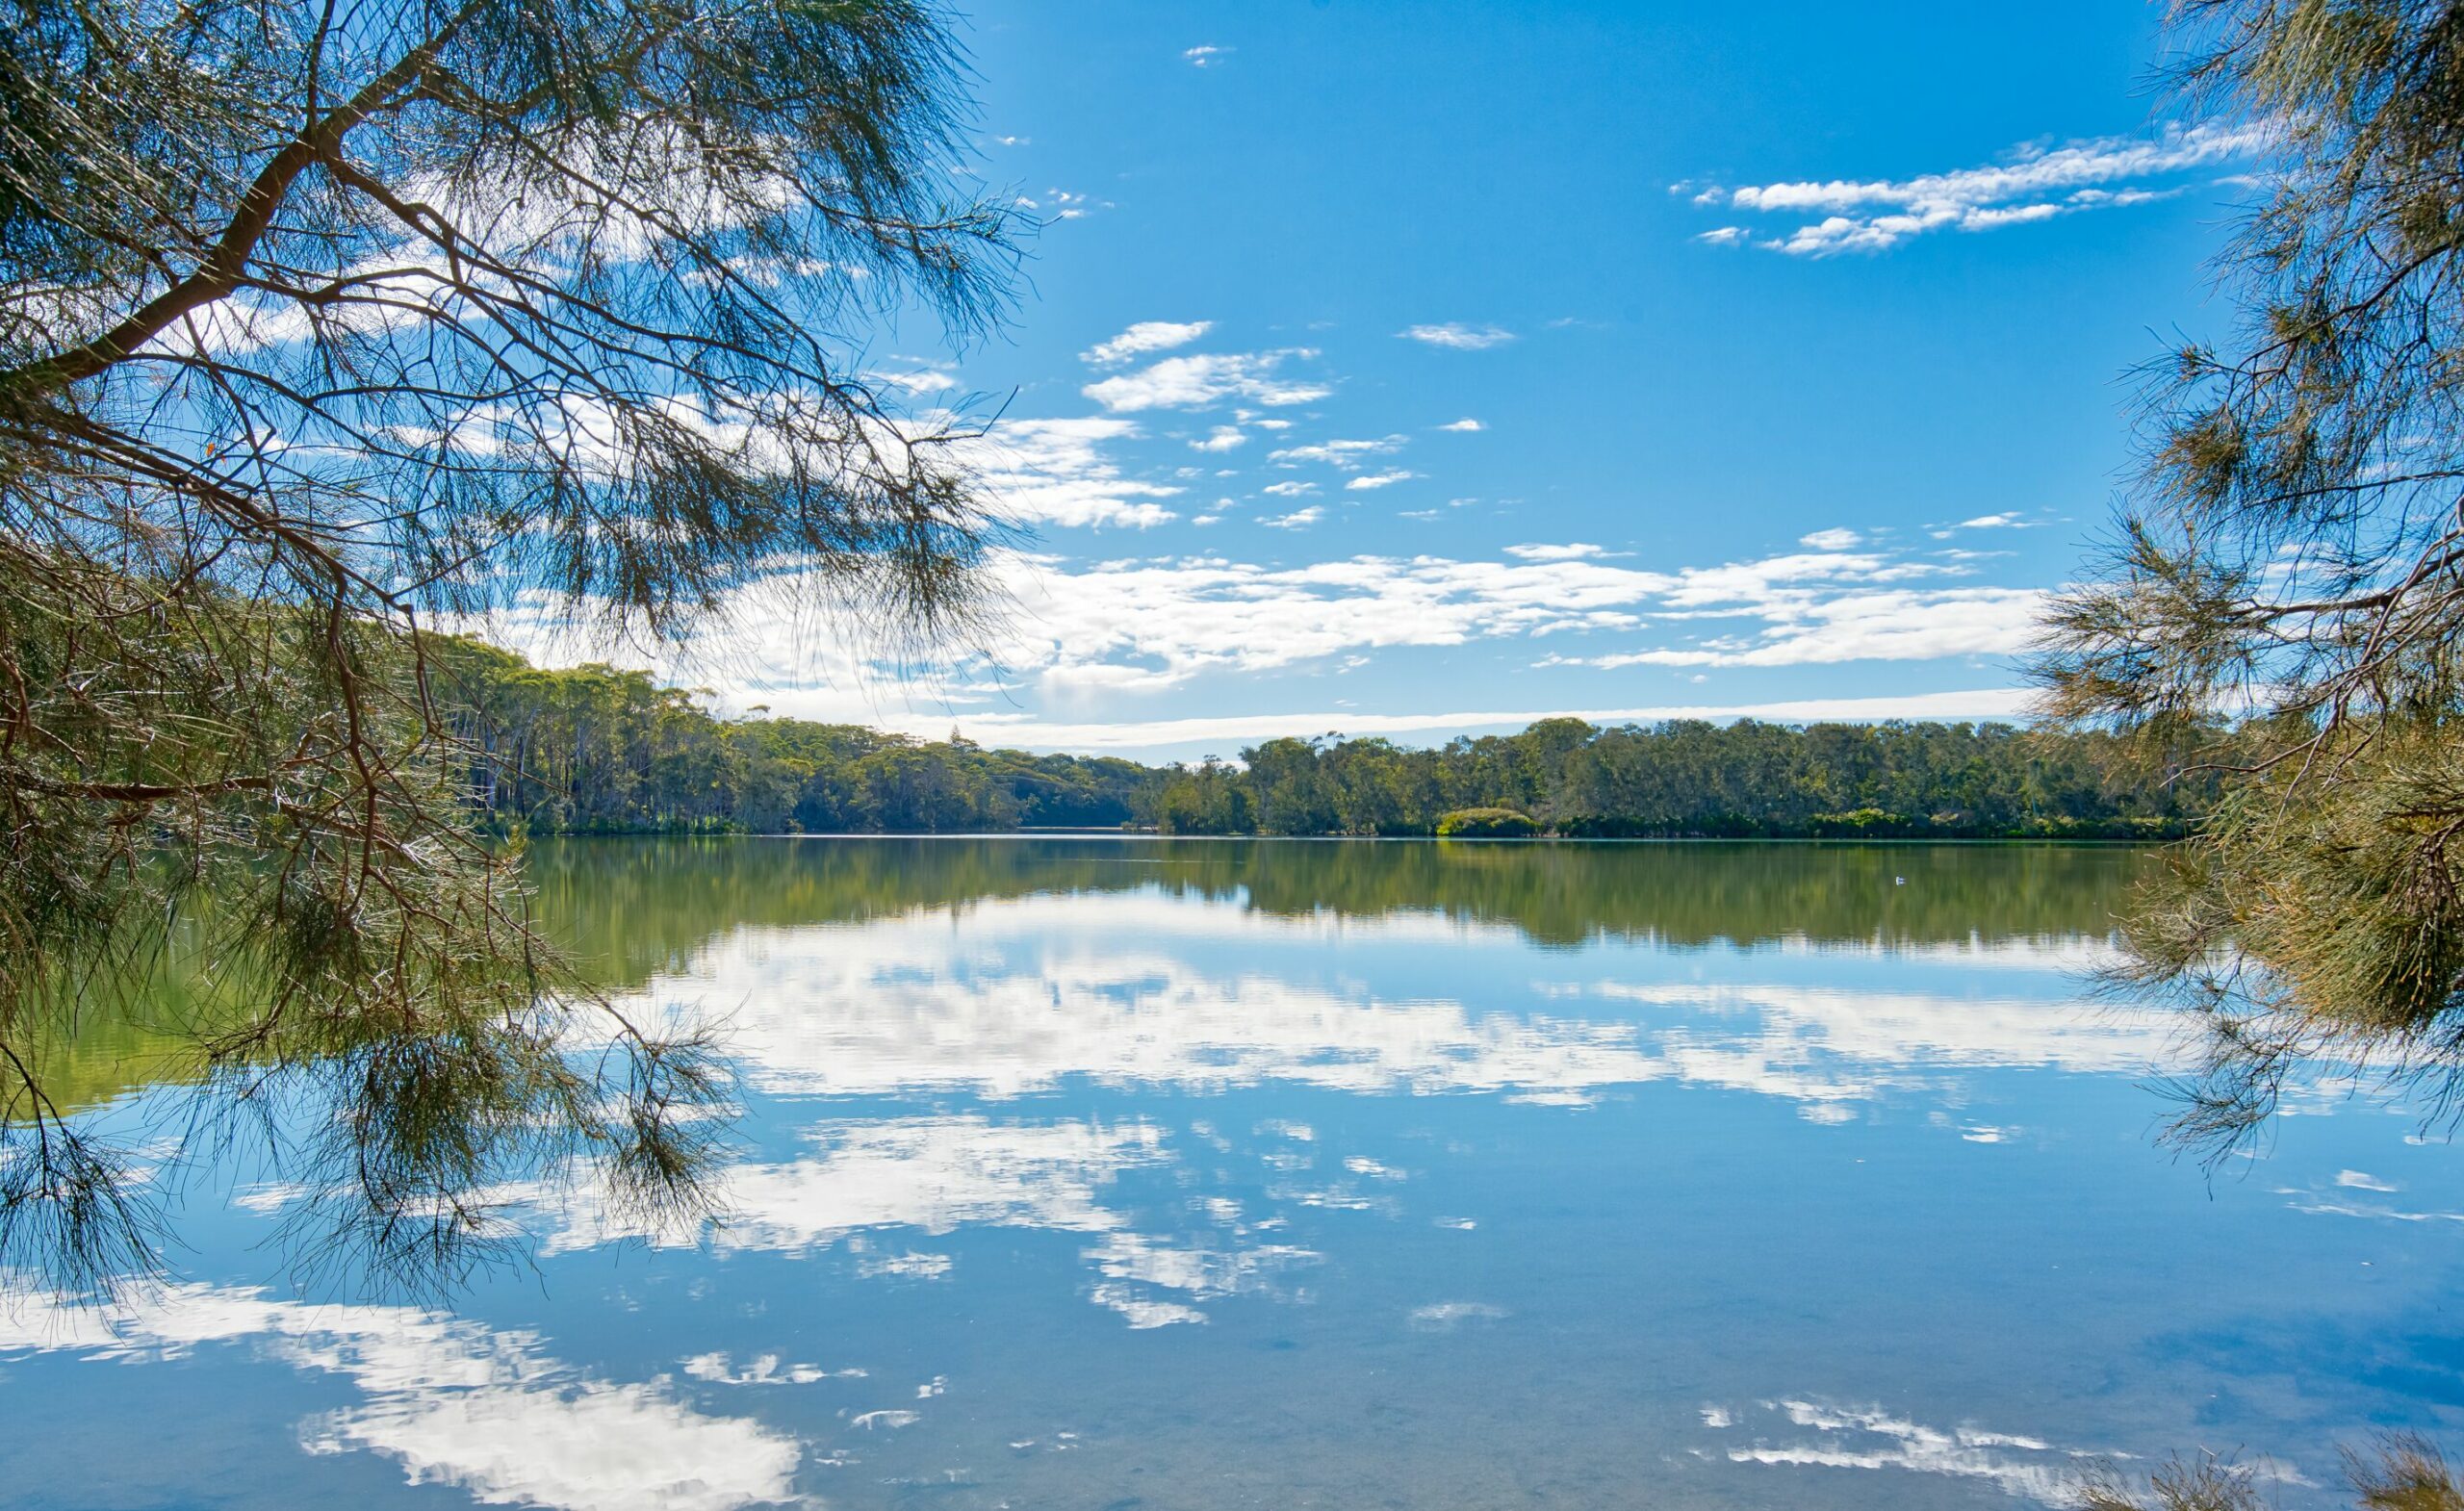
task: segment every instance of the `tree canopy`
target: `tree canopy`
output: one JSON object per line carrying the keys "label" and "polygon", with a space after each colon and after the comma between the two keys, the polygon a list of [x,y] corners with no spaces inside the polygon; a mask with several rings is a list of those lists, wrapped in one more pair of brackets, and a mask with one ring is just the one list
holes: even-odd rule
{"label": "tree canopy", "polygon": [[767,716],[722,717],[692,691],[660,685],[647,674],[596,664],[554,671],[467,637],[431,643],[434,682],[459,737],[457,759],[472,819],[497,832],[953,832],[1036,828],[1153,828],[1175,834],[1440,835],[1457,811],[1509,808],[1519,830],[1583,837],[2056,838],[2159,839],[2181,834],[2215,790],[2208,776],[2136,772],[2114,758],[2114,737],[2094,732],[2040,735],[1997,724],[1782,725],[1691,721],[1607,729],[1558,718],[1520,731],[1409,749],[1382,739],[1271,739],[1241,751],[1242,761],[1151,766],[1125,759],[986,748],[959,736],[930,741],[860,727]]}
{"label": "tree canopy", "polygon": [[995,521],[941,451],[948,425],[892,409],[860,374],[874,317],[922,307],[962,340],[999,320],[1010,284],[1011,215],[953,187],[965,114],[962,58],[937,13],[914,0],[20,0],[0,38],[0,799],[9,833],[0,897],[0,1243],[99,1264],[138,1241],[115,1160],[58,1120],[24,1046],[174,953],[229,1001],[201,1055],[327,1089],[349,1108],[301,1158],[395,1254],[449,1253],[480,1227],[463,1198],[516,1167],[587,1162],[653,1202],[690,1198],[689,1140],[671,1114],[716,1095],[684,1045],[617,1023],[624,1053],[591,1070],[558,1047],[578,995],[526,927],[517,880],[468,825],[454,717],[437,689],[434,628],[516,599],[622,633],[681,634],[743,585],[783,569],[881,635],[931,635],[966,620]]}
{"label": "tree canopy", "polygon": [[2115,759],[2115,738],[2095,731],[2040,736],[2009,725],[1904,723],[1793,727],[1744,720],[1722,726],[1700,720],[1604,728],[1572,719],[1547,719],[1516,734],[1459,738],[1438,748],[1403,748],[1382,739],[1272,739],[1242,752],[1245,768],[1211,762],[1172,774],[1158,799],[1158,824],[1169,832],[1404,835],[1445,833],[1444,821],[1457,811],[1501,808],[1568,837],[2063,838],[2162,839],[2181,834],[2214,788],[2204,776],[2130,768]]}
{"label": "tree canopy", "polygon": [[[2210,762],[2227,778],[2221,798],[2165,886],[2137,909],[2128,985],[2177,996],[2212,1023],[2213,1053],[2179,1131],[2220,1151],[2262,1125],[2294,1068],[2324,1058],[2371,1064],[2395,1083],[2428,1074],[2450,1091],[2464,1062],[2463,740],[2458,740],[2459,638],[2464,636],[2464,16],[2451,6],[2402,0],[2182,0],[2175,10],[2182,92],[2196,110],[2246,122],[2274,139],[2250,208],[2219,269],[2239,321],[2221,341],[2187,341],[2149,369],[2144,412],[2145,467],[2127,498],[2111,556],[2056,605],[2038,671],[2057,718],[2123,730],[2161,758]],[[2221,715],[2244,721],[2234,749],[2213,749],[2197,730]]]}

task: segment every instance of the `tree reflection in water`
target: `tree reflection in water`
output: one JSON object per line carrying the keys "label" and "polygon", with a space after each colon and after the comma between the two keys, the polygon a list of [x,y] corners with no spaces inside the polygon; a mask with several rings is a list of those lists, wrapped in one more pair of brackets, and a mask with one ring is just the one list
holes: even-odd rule
{"label": "tree reflection in water", "polygon": [[[147,1271],[179,1224],[182,1171],[217,1162],[248,1161],[290,1194],[277,1247],[301,1280],[432,1294],[526,1251],[507,1209],[571,1191],[621,1231],[676,1234],[722,1213],[726,1193],[710,1182],[727,1144],[732,1072],[706,1025],[635,1023],[607,1000],[685,964],[710,940],[738,929],[858,921],[1037,895],[1156,892],[1235,903],[1269,916],[1369,919],[1419,913],[1514,929],[1544,946],[1574,947],[1602,936],[1683,948],[1795,941],[1900,948],[2107,935],[2118,891],[2144,861],[2130,851],[2071,847],[1522,844],[1011,838],[988,840],[565,840],[532,845],[526,865],[543,935],[571,950],[570,964],[543,960],[536,978],[450,1015],[373,1018],[252,995],[244,971],[204,969],[180,945],[208,933],[190,920],[156,943],[137,983],[69,992],[32,1035],[29,1063],[0,1072],[11,1097],[0,1156],[0,1263],[67,1290],[98,1290]],[[138,1099],[127,1094],[145,1086],[187,1086],[185,1095]]]}

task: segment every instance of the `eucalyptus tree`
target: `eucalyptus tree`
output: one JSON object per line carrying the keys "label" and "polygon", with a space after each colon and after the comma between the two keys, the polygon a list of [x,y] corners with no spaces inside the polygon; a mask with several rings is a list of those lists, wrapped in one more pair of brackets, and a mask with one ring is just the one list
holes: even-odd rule
{"label": "eucalyptus tree", "polygon": [[[177,977],[203,1073],[252,1108],[323,1097],[332,1114],[267,1120],[267,1138],[317,1231],[426,1274],[449,1270],[492,1226],[475,1194],[518,1171],[605,1174],[630,1199],[691,1212],[701,1200],[695,1111],[723,1094],[705,1057],[589,1001],[527,927],[517,875],[467,832],[451,705],[428,636],[509,602],[645,637],[687,634],[753,582],[791,567],[808,596],[883,634],[934,635],[968,623],[996,525],[944,448],[949,429],[897,409],[866,375],[863,332],[920,310],[962,342],[999,322],[1012,281],[1012,216],[966,188],[964,61],[943,18],[922,0],[12,0],[0,37],[0,1258],[105,1268],[143,1259],[145,1215],[120,1157],[43,1089],[42,1042],[66,1018]],[[577,1057],[577,1013],[616,1049]]]}
{"label": "eucalyptus tree", "polygon": [[[2250,207],[2219,269],[2239,321],[2222,341],[2188,341],[2150,369],[2145,397],[2145,470],[2128,495],[2111,556],[2053,610],[2039,670],[2054,715],[2130,730],[2145,751],[2227,767],[2228,795],[2130,921],[2125,983],[2182,998],[2214,1029],[2176,1134],[2221,1152],[2262,1127],[2290,1075],[2316,1062],[2355,1062],[2397,1084],[2427,1077],[2443,1106],[2464,1063],[2464,743],[2458,722],[2459,634],[2464,634],[2464,13],[2424,0],[2179,0],[2182,92],[2198,112],[2244,121],[2268,143]],[[2241,755],[2204,754],[2195,727],[2217,713],[2246,718]]]}

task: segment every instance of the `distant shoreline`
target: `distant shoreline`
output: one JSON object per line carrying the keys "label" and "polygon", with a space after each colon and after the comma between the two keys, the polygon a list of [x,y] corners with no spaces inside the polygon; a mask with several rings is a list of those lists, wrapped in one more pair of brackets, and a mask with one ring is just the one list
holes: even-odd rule
{"label": "distant shoreline", "polygon": [[655,840],[732,842],[763,840],[818,841],[954,841],[1032,840],[1138,841],[1178,844],[1360,844],[1556,847],[1652,846],[1818,846],[1838,848],[1986,847],[2030,847],[2155,849],[2173,842],[2170,838],[2089,836],[1965,836],[1833,837],[1803,835],[1762,835],[1444,837],[1429,835],[1310,835],[1164,833],[1157,831],[1020,830],[961,832],[798,832],[636,831],[552,832],[530,836],[537,841]]}

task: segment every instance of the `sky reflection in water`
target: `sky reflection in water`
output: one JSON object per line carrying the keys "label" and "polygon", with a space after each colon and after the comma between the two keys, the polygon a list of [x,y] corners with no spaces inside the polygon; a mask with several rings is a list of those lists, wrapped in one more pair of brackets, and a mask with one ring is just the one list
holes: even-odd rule
{"label": "sky reflection in water", "polygon": [[2210,1185],[2147,1142],[2172,1029],[2148,1013],[2075,1000],[2137,859],[2115,852],[1727,847],[1270,846],[1009,840],[562,845],[538,858],[546,904],[634,1010],[722,1014],[748,1095],[727,1219],[693,1243],[643,1239],[587,1200],[514,1204],[540,1242],[540,1271],[483,1283],[447,1315],[413,1306],[321,1304],[260,1286],[286,1193],[229,1171],[227,1213],[210,1190],[178,1283],[103,1315],[23,1287],[0,1322],[9,1505],[385,1503],[720,1511],[738,1506],[1960,1506],[2056,1503],[2080,1456],[2240,1446],[2275,1452],[2287,1505],[2330,1504],[2334,1442],[2392,1424],[2451,1430],[2464,1379],[2447,1311],[2464,1239],[2453,1151],[2374,1105],[2311,1096],[2262,1158]]}

